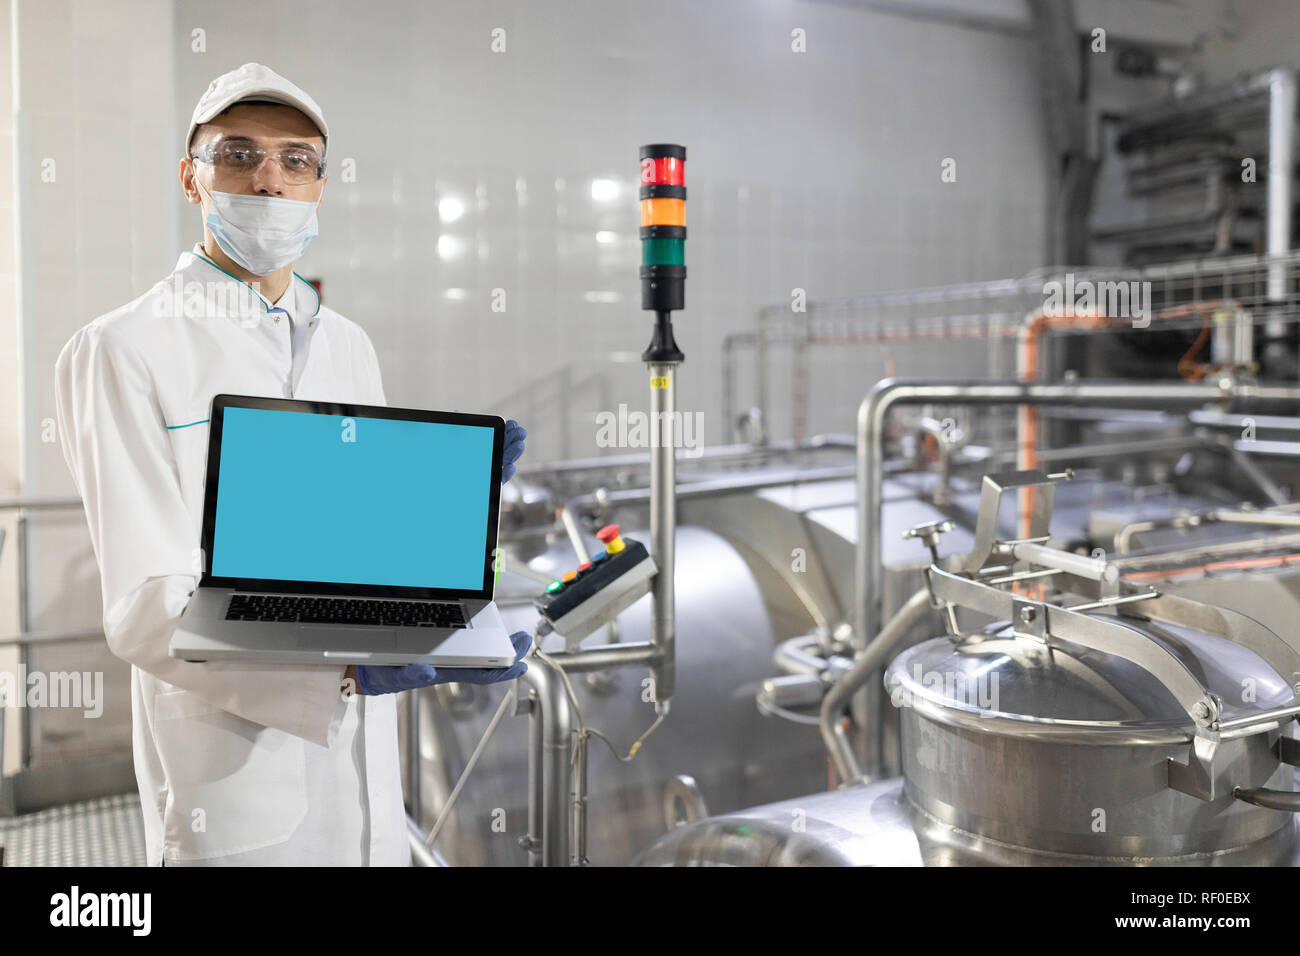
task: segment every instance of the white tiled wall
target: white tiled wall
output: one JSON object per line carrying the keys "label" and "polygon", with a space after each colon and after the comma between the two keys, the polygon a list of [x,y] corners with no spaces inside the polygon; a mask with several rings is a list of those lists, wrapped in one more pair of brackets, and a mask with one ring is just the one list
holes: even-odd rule
{"label": "white tiled wall", "polygon": [[[639,301],[637,147],[651,141],[687,145],[687,310],[676,319],[678,341],[688,358],[679,378],[681,408],[704,411],[707,442],[721,441],[719,347],[726,333],[750,328],[760,305],[787,301],[796,286],[813,298],[1017,274],[1041,264],[1046,183],[1039,97],[1028,40],[867,12],[851,6],[776,0],[381,3],[359,10],[347,0],[285,0],[281,2],[178,0],[175,21],[177,117],[183,117],[213,76],[251,59],[265,62],[303,86],[321,103],[331,126],[331,174],[318,237],[298,271],[323,278],[326,302],[367,327],[379,352],[392,404],[494,410],[526,421],[530,459],[595,454],[595,412],[624,402],[644,408],[646,383],[639,364],[611,360],[611,355],[640,355],[651,327]],[[815,419],[846,430],[867,374],[830,397]],[[567,449],[556,395],[566,366],[572,381],[605,376],[604,399],[595,384],[570,391]],[[173,245],[189,245],[199,234],[199,214],[185,206]],[[592,200],[593,178],[615,179],[622,189],[613,201]],[[439,200],[460,199],[466,211],[455,223],[439,222]],[[957,183],[940,182],[940,162],[957,159]],[[489,310],[494,288],[506,289],[508,312]],[[794,29],[805,30],[807,53],[790,51]],[[355,160],[356,182],[341,181],[342,160]],[[190,38],[202,29],[207,52],[190,53]],[[506,52],[490,51],[495,28],[504,30]]]}
{"label": "white tiled wall", "polygon": [[[175,260],[176,191],[167,188],[176,173],[172,4],[166,0],[4,0],[4,68],[0,70],[0,282],[0,332],[4,338],[0,378],[0,497],[64,497],[75,492],[54,432],[53,365],[61,347],[78,327],[145,291]],[[29,563],[31,629],[58,631],[96,627],[101,614],[98,577],[81,510],[31,517]],[[45,670],[106,670],[106,724],[129,733],[129,696],[125,692],[126,665],[85,644],[64,644],[33,652],[30,667]],[[8,635],[17,629],[13,538],[0,555],[0,631]],[[113,735],[97,734],[86,746],[101,751],[114,747]],[[9,768],[14,766],[16,735],[9,733]],[[48,752],[52,740],[34,741]]]}

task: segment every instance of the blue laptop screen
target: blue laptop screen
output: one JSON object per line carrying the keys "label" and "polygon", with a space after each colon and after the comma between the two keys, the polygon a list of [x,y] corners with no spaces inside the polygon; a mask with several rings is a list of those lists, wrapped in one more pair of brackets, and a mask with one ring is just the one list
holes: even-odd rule
{"label": "blue laptop screen", "polygon": [[229,407],[224,410],[211,560],[213,576],[343,584],[397,586],[477,591],[483,588],[494,431],[490,427]]}

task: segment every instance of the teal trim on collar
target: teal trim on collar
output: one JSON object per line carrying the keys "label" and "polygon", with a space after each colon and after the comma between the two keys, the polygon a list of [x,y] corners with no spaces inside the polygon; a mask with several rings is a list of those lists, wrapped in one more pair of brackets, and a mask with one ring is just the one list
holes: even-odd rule
{"label": "teal trim on collar", "polygon": [[240,279],[222,268],[214,262],[206,257],[190,250],[184,250],[185,253],[192,255],[207,263],[235,281],[243,284],[251,290],[264,305],[265,310],[269,313],[271,308],[270,304],[266,301],[265,297],[245,281]]}
{"label": "teal trim on collar", "polygon": [[314,286],[299,274],[291,271],[293,276],[295,276],[305,283],[317,297],[317,305],[316,310],[313,314],[313,318],[318,315],[321,305],[321,301],[319,293]]}
{"label": "teal trim on collar", "polygon": [[[183,250],[183,254],[189,254],[207,263],[232,279],[248,287],[263,303],[265,308],[268,313],[272,311],[272,307],[265,297],[250,285],[227,271],[208,258],[190,250]],[[312,318],[316,317],[319,313],[321,306],[320,296],[314,286],[299,274],[291,270],[291,275],[298,278],[317,296],[317,306]]]}
{"label": "teal trim on collar", "polygon": [[210,421],[209,419],[204,419],[181,425],[170,425],[166,426],[169,430],[185,428],[200,424],[206,423]]}

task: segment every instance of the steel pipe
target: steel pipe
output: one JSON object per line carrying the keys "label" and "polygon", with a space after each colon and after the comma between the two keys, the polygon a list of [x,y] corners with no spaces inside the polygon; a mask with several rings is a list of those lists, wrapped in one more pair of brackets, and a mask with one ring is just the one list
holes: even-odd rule
{"label": "steel pipe", "polygon": [[840,725],[840,716],[855,694],[883,665],[900,640],[931,610],[930,595],[927,587],[915,592],[874,639],[857,657],[853,669],[843,676],[824,697],[820,713],[820,732],[843,786],[870,782],[870,778],[862,773],[846,735]]}
{"label": "steel pipe", "polygon": [[650,527],[651,549],[657,568],[652,584],[650,643],[661,653],[652,668],[653,692],[657,712],[666,708],[673,694],[675,679],[675,607],[676,458],[675,385],[676,362],[650,363],[652,430],[656,435],[651,448],[650,498]]}
{"label": "steel pipe", "polygon": [[588,779],[587,762],[589,738],[581,733],[576,742],[573,773],[573,852],[570,865],[582,867],[590,864],[586,854],[587,839]]}
{"label": "steel pipe", "polygon": [[425,840],[421,826],[408,815],[407,820],[407,834],[414,864],[419,866],[434,867],[446,867],[450,865],[438,850],[428,845]]}
{"label": "steel pipe", "polygon": [[[837,448],[853,449],[853,435],[829,433],[814,436],[798,441],[785,439],[761,445],[740,443],[697,449],[675,449],[676,456],[694,462],[705,460],[730,464],[752,458],[764,459]],[[646,456],[642,453],[620,454],[520,466],[518,473],[532,479],[545,478],[585,471],[598,471],[622,467],[634,467],[646,464]]]}
{"label": "steel pipe", "polygon": [[[1045,405],[1159,409],[1167,407],[1190,408],[1231,399],[1248,399],[1263,402],[1300,402],[1300,389],[1289,387],[1267,387],[1238,384],[1195,384],[1153,381],[1041,383],[886,379],[878,383],[861,403],[857,419],[857,487],[858,517],[855,576],[855,649],[865,652],[868,636],[879,632],[882,613],[883,573],[880,536],[883,490],[885,425],[892,410],[897,406],[933,403],[974,406]],[[882,745],[878,721],[866,718],[873,695],[860,691],[853,704],[868,774],[879,773]]]}
{"label": "steel pipe", "polygon": [[531,738],[529,769],[530,793],[528,849],[532,866],[565,866],[569,859],[569,818],[568,795],[572,709],[559,672],[539,656],[529,658],[527,671],[521,678],[531,689],[529,710]]}
{"label": "steel pipe", "polygon": [[[1281,256],[1290,250],[1294,156],[1294,135],[1297,100],[1296,75],[1292,70],[1278,69],[1267,73],[1269,97],[1267,201],[1267,233],[1266,250],[1270,256]],[[1268,298],[1275,301],[1285,300],[1287,292],[1287,267],[1279,262],[1269,266],[1268,283]]]}
{"label": "steel pipe", "polygon": [[1020,543],[1013,546],[1012,551],[1015,558],[1021,561],[1027,561],[1093,581],[1097,581],[1112,584],[1118,580],[1119,568],[1110,562],[1068,552],[1034,543]]}
{"label": "steel pipe", "polygon": [[[857,472],[854,465],[818,467],[814,469],[792,468],[763,473],[750,477],[730,477],[691,482],[678,487],[676,493],[677,500],[711,497],[792,484],[831,480],[853,477]],[[570,501],[567,507],[577,510],[593,506],[631,505],[653,501],[653,490],[645,488],[637,488],[580,495]]]}
{"label": "steel pipe", "polygon": [[583,540],[572,509],[569,505],[565,505],[560,511],[560,519],[574,549],[579,564],[590,561],[590,555]]}
{"label": "steel pipe", "polygon": [[664,652],[661,648],[645,641],[587,648],[571,653],[560,652],[549,655],[556,664],[569,674],[643,666],[655,668]]}
{"label": "steel pipe", "polygon": [[773,653],[773,661],[784,674],[790,675],[805,674],[817,675],[826,670],[830,663],[827,657],[820,653],[821,642],[816,634],[806,634],[790,638],[778,644]]}

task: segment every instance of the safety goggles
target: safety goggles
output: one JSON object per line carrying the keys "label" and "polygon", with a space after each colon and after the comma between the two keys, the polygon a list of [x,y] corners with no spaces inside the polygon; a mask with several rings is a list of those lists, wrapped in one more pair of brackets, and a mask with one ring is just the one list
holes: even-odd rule
{"label": "safety goggles", "polygon": [[215,181],[232,184],[250,179],[269,156],[276,162],[286,183],[297,185],[309,184],[323,178],[326,166],[325,159],[317,149],[308,145],[292,145],[266,150],[251,140],[236,138],[206,143],[191,152],[192,159],[212,166]]}

